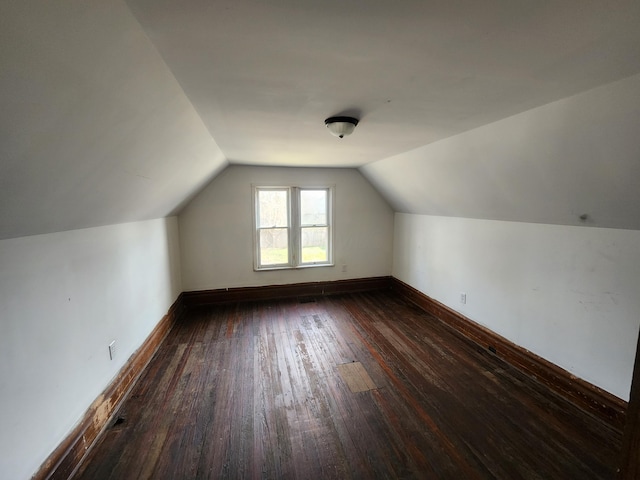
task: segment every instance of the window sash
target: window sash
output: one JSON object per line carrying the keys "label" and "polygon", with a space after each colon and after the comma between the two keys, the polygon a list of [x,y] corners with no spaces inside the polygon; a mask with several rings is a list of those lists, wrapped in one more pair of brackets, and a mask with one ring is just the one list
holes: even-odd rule
{"label": "window sash", "polygon": [[[330,263],[330,230],[328,226],[317,226],[302,226],[300,229],[300,252],[299,250],[300,265],[321,265]],[[305,241],[312,235],[316,240],[310,245],[307,245]],[[309,232],[311,235],[305,235]],[[318,237],[321,239],[319,242]]]}
{"label": "window sash", "polygon": [[[261,267],[265,268],[283,266],[288,266],[291,262],[291,247],[290,236],[288,227],[278,227],[274,228],[260,228],[258,231],[259,244],[258,249],[258,262]],[[272,233],[272,246],[270,247],[263,243],[263,235]],[[284,237],[285,243],[284,248],[282,245],[282,237]],[[284,232],[284,235],[278,235],[278,232]],[[273,245],[276,241],[278,245]],[[277,236],[278,240],[274,240]]]}
{"label": "window sash", "polygon": [[[288,267],[292,264],[291,219],[291,189],[287,187],[256,187],[254,190],[254,216],[256,249],[255,254],[255,269],[266,269]],[[264,246],[262,240],[264,233],[275,230],[284,231],[286,239],[286,252],[282,262],[264,262],[268,247]],[[269,215],[262,211],[262,193],[268,193],[271,192],[278,192],[285,193],[284,202],[285,215],[280,215],[276,212]],[[272,251],[270,251],[268,256],[273,259],[281,257],[281,252],[276,251],[281,249],[272,247]]]}

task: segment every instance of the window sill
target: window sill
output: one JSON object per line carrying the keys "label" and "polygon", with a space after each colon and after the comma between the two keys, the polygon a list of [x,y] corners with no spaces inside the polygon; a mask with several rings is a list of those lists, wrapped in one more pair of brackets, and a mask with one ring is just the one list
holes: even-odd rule
{"label": "window sill", "polygon": [[298,270],[311,268],[328,267],[335,267],[335,264],[331,263],[324,263],[320,264],[309,264],[294,266],[290,266],[288,265],[284,266],[262,267],[258,268],[254,266],[254,271],[259,272],[279,270]]}

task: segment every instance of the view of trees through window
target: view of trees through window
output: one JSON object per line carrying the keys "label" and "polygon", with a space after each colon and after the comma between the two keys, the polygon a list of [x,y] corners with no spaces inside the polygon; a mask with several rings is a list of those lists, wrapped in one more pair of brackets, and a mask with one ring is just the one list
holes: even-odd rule
{"label": "view of trees through window", "polygon": [[288,190],[258,190],[258,197],[259,221],[260,265],[280,265],[289,263],[289,205]]}
{"label": "view of trees through window", "polygon": [[[317,189],[257,188],[257,215],[259,267],[298,264],[329,263],[329,189]],[[298,250],[300,258],[292,259],[291,249]],[[290,192],[295,196],[292,200],[289,196]]]}
{"label": "view of trees through window", "polygon": [[300,190],[300,196],[301,236],[302,254],[301,263],[324,262],[328,262],[328,207],[328,191],[324,189],[320,190]]}

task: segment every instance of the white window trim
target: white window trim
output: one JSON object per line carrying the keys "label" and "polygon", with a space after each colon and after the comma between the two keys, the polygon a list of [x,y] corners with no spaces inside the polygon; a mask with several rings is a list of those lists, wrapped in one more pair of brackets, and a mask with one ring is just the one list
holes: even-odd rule
{"label": "white window trim", "polygon": [[[334,213],[335,197],[335,185],[314,186],[300,185],[277,186],[273,185],[260,185],[252,184],[252,208],[254,255],[254,271],[263,271],[325,267],[334,267],[334,253],[335,217]],[[258,194],[259,190],[287,190],[289,203],[288,213],[289,247],[289,252],[288,264],[260,266],[260,248],[258,218]],[[302,250],[301,243],[301,232],[303,227],[300,221],[300,193],[304,190],[328,190],[327,222],[326,226],[328,230],[328,260],[324,262],[300,263]],[[305,225],[308,229],[311,225]]]}

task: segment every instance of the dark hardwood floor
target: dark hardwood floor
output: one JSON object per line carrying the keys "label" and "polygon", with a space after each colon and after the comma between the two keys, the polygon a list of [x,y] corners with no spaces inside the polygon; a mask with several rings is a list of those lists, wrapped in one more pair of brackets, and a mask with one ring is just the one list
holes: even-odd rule
{"label": "dark hardwood floor", "polygon": [[[172,331],[125,402],[118,418],[77,474],[77,479],[297,478],[307,480],[326,478],[537,479],[613,479],[621,442],[621,433],[583,412],[391,292],[383,291],[299,300],[279,300],[192,309]],[[354,393],[349,371],[356,375],[364,369],[377,388]],[[337,367],[358,361],[357,368]]]}

